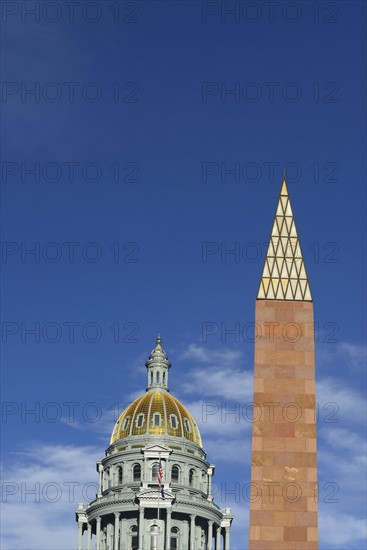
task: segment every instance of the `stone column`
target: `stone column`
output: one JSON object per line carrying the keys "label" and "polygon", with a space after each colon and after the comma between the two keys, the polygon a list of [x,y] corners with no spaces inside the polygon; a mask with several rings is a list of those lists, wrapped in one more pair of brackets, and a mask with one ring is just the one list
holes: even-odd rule
{"label": "stone column", "polygon": [[100,463],[98,463],[99,481],[99,485],[98,496],[100,496],[103,490],[103,465]]}
{"label": "stone column", "polygon": [[79,519],[78,524],[78,550],[83,550],[83,524]]}
{"label": "stone column", "polygon": [[116,512],[115,515],[114,535],[114,550],[119,550],[119,516],[120,516],[119,512]]}
{"label": "stone column", "polygon": [[144,508],[142,507],[140,507],[139,512],[139,550],[144,550],[143,547],[143,540],[144,520]]}
{"label": "stone column", "polygon": [[207,546],[207,550],[212,550],[213,529],[213,522],[214,521],[210,520],[208,522],[208,537]]}
{"label": "stone column", "polygon": [[126,518],[122,518],[120,522],[120,543],[119,550],[126,549],[128,544],[127,541],[128,537],[127,532],[126,521],[127,523]]}
{"label": "stone column", "polygon": [[165,550],[170,550],[170,545],[171,525],[171,509],[167,508],[166,513],[167,513],[166,518],[166,541]]}
{"label": "stone column", "polygon": [[107,525],[106,532],[106,549],[112,547],[113,549],[114,541],[114,526],[113,524],[109,522]]}
{"label": "stone column", "polygon": [[107,524],[101,531],[100,549],[98,550],[107,550]]}
{"label": "stone column", "polygon": [[191,515],[190,516],[190,550],[195,550],[195,517],[197,517],[193,514]]}
{"label": "stone column", "polygon": [[143,481],[147,481],[148,479],[148,462],[146,457],[144,453],[144,459],[142,471],[142,479]]}
{"label": "stone column", "polygon": [[90,523],[88,521],[87,531],[88,535],[87,536],[87,550],[92,550],[92,527]]}
{"label": "stone column", "polygon": [[101,517],[97,517],[96,520],[96,550],[100,550],[101,538]]}
{"label": "stone column", "polygon": [[208,489],[207,494],[208,492],[207,500],[211,501],[213,500],[212,493],[212,481],[213,471],[213,467],[209,467],[207,471],[208,479]]}
{"label": "stone column", "polygon": [[225,529],[225,550],[230,550],[230,529],[231,528],[227,527]]}
{"label": "stone column", "polygon": [[164,462],[164,477],[163,481],[167,484],[171,482],[171,476],[169,460],[169,454]]}
{"label": "stone column", "polygon": [[217,528],[216,535],[216,550],[220,550],[221,544],[221,529],[220,524]]}

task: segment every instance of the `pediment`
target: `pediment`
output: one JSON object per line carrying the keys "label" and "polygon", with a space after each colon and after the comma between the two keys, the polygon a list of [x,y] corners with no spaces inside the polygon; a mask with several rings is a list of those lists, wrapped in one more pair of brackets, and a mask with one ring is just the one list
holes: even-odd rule
{"label": "pediment", "polygon": [[152,445],[148,445],[142,449],[144,453],[145,452],[162,453],[170,453],[172,452],[170,448],[164,446],[159,444],[154,444]]}
{"label": "pediment", "polygon": [[144,502],[146,506],[148,503],[153,505],[153,507],[157,506],[158,499],[160,503],[160,506],[165,507],[175,499],[175,497],[172,493],[168,488],[164,490],[165,497],[164,500],[161,496],[161,492],[154,488],[142,488],[136,496],[136,497],[140,502]]}

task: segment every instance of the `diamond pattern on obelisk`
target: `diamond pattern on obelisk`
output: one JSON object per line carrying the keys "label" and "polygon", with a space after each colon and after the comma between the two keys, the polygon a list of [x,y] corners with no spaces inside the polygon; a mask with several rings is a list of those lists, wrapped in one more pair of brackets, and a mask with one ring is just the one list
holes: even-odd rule
{"label": "diamond pattern on obelisk", "polygon": [[307,301],[312,301],[311,294],[301,249],[296,227],[285,181],[283,181],[281,192],[276,212],[274,223],[271,234],[259,289],[257,299],[267,299]]}

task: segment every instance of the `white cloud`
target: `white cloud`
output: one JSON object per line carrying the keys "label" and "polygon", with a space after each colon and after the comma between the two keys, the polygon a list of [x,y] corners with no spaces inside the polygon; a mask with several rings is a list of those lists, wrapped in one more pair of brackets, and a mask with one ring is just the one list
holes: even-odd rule
{"label": "white cloud", "polygon": [[242,358],[242,353],[237,351],[226,348],[222,349],[212,349],[208,347],[199,346],[196,344],[190,344],[186,351],[183,354],[181,358],[184,359],[194,359],[200,362],[205,363],[219,363],[226,366],[232,365],[234,361],[238,362]]}
{"label": "white cloud", "polygon": [[191,368],[185,377],[185,381],[180,386],[183,392],[198,395],[203,395],[207,398],[214,397],[220,397],[224,400],[232,400],[247,403],[251,402],[253,397],[253,373],[240,368],[239,367],[242,361],[242,353],[228,349],[220,350],[212,350],[192,344],[184,354],[185,358],[190,358],[210,366]]}
{"label": "white cloud", "polygon": [[241,403],[229,403],[218,400],[205,400],[185,403],[185,405],[195,419],[200,431],[203,436],[218,436],[242,438],[251,438],[251,433],[249,433],[252,427],[252,423],[245,417],[245,410]]}
{"label": "white cloud", "polygon": [[352,342],[338,342],[332,345],[328,344],[324,342],[317,345],[316,348],[316,353],[317,365],[328,365],[339,366],[345,369],[356,371],[366,368],[366,362],[367,350],[365,345],[350,343]]}
{"label": "white cloud", "polygon": [[95,496],[97,487],[98,477],[95,467],[95,459],[102,456],[102,449],[90,446],[84,447],[36,444],[28,452],[14,453],[12,460],[8,460],[2,471],[2,503],[3,525],[1,536],[1,547],[16,550],[74,550],[77,538],[77,527],[74,516],[74,512],[80,502],[91,501]]}
{"label": "white cloud", "polygon": [[320,510],[319,517],[319,538],[323,550],[327,550],[329,548],[339,548],[351,550],[364,547],[359,544],[355,544],[365,540],[367,535],[366,530],[366,523],[365,519],[359,519],[349,514],[325,513]]}
{"label": "white cloud", "polygon": [[190,373],[190,379],[184,384],[182,389],[186,392],[193,392],[200,395],[219,397],[225,400],[236,401],[246,404],[253,401],[253,374],[247,371],[228,367],[224,368],[212,367],[209,372],[206,370],[199,370]]}
{"label": "white cloud", "polygon": [[366,363],[367,350],[365,345],[358,345],[346,342],[340,343],[340,345],[343,352],[353,361],[353,365],[365,367]]}
{"label": "white cloud", "polygon": [[[98,479],[94,461],[103,455],[103,447],[84,447],[38,444],[23,453],[14,453],[12,459],[7,462],[3,471],[3,489],[14,490],[16,494],[3,497],[3,518],[2,547],[14,550],[71,550],[76,546],[77,533],[74,512],[79,502],[86,502],[93,499]],[[349,549],[364,547],[365,522],[360,518],[364,504],[364,491],[363,482],[366,463],[363,437],[361,433],[366,401],[362,394],[348,385],[344,380],[330,377],[321,379],[317,385],[317,398],[320,405],[320,420],[318,425],[319,477],[322,498],[327,494],[323,488],[328,479],[340,483],[338,504],[328,505],[324,499],[320,499],[320,548]],[[245,408],[253,399],[252,373],[240,368],[241,353],[229,350],[211,350],[192,344],[184,355],[200,364],[200,368],[186,370],[185,379],[179,388],[191,398],[185,404],[196,420],[202,433],[205,448],[209,460],[217,463],[217,474],[213,482],[221,483],[220,475],[229,490],[241,478],[242,484],[248,482],[251,453],[251,425]],[[243,550],[247,547],[248,503],[229,494],[223,503],[219,494],[214,499],[220,507],[231,506],[235,516],[231,537],[233,550]],[[71,428],[89,430],[106,441],[116,419],[116,410],[107,410],[98,423],[76,422]],[[360,362],[363,353],[358,346],[347,344],[339,347],[341,357],[350,357],[352,361]],[[323,408],[326,403],[337,403],[336,423],[328,422],[331,409]],[[62,492],[56,502],[51,502],[57,491]],[[40,502],[35,502],[35,490]]]}
{"label": "white cloud", "polygon": [[323,438],[327,444],[335,448],[342,449],[349,451],[354,456],[361,454],[365,456],[366,443],[365,439],[358,434],[354,431],[348,430],[344,428],[340,428],[328,426],[323,433]]}
{"label": "white cloud", "polygon": [[91,421],[86,416],[78,421],[75,417],[69,418],[60,417],[60,422],[77,431],[88,432],[92,433],[102,441],[105,443],[109,438],[111,436],[114,425],[123,409],[115,407],[107,409],[103,409],[101,405],[98,411],[100,416],[96,417],[96,421]]}
{"label": "white cloud", "polygon": [[320,434],[318,446],[319,477],[324,483],[328,481],[338,485],[338,499],[343,510],[348,509],[348,502],[353,502],[357,509],[359,505],[363,506],[366,484],[365,471],[366,473],[366,444],[363,436],[355,431],[327,426]]}
{"label": "white cloud", "polygon": [[318,381],[316,387],[316,396],[317,400],[320,405],[320,421],[326,424],[345,422],[349,422],[353,424],[365,422],[366,401],[365,397],[347,384],[345,380],[338,379],[329,377],[330,378],[324,378]]}

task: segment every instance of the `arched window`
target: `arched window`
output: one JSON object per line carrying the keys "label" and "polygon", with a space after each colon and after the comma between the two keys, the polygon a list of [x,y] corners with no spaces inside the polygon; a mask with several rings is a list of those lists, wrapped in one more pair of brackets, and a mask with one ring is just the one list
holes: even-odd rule
{"label": "arched window", "polygon": [[164,371],[163,376],[163,383],[165,386],[166,382],[166,374]]}
{"label": "arched window", "polygon": [[129,534],[130,542],[129,546],[130,550],[138,550],[139,541],[138,538],[138,527],[136,526],[131,526]]}
{"label": "arched window", "polygon": [[103,472],[102,477],[102,486],[103,484],[102,490],[106,490],[108,487],[108,473],[107,469],[104,469]]}
{"label": "arched window", "polygon": [[206,471],[202,471],[202,488],[203,492],[206,492],[207,488],[207,473]]}
{"label": "arched window", "polygon": [[153,371],[151,371],[150,376],[150,383],[153,384]]}
{"label": "arched window", "polygon": [[124,420],[122,430],[124,431],[128,428],[130,417],[126,417]]}
{"label": "arched window", "polygon": [[185,430],[189,433],[191,433],[191,427],[188,419],[186,418],[184,418],[184,424]]}
{"label": "arched window", "polygon": [[173,465],[171,471],[171,482],[174,483],[179,483],[180,474],[180,470],[178,466],[177,465]]}
{"label": "arched window", "polygon": [[111,487],[111,483],[110,470],[109,468],[106,468],[105,473],[106,479],[105,477],[106,481],[106,488],[110,488]]}
{"label": "arched window", "polygon": [[160,374],[158,370],[156,373],[156,383],[160,383]]}
{"label": "arched window", "polygon": [[141,479],[141,465],[139,464],[135,464],[133,467],[133,481],[140,481]]}
{"label": "arched window", "polygon": [[159,464],[157,463],[153,463],[152,468],[152,481],[158,481],[158,472]]}
{"label": "arched window", "polygon": [[140,413],[137,415],[136,424],[137,428],[141,428],[143,426],[144,420],[144,413]]}
{"label": "arched window", "polygon": [[117,470],[118,476],[117,475],[118,479],[118,485],[121,485],[123,481],[123,469],[120,465]]}
{"label": "arched window", "polygon": [[178,427],[178,423],[176,415],[172,414],[170,416],[170,420],[171,426],[173,429],[177,429]]}
{"label": "arched window", "polygon": [[189,486],[192,487],[194,486],[194,477],[195,473],[194,469],[190,469],[189,474]]}
{"label": "arched window", "polygon": [[178,550],[179,547],[178,542],[179,534],[179,530],[177,527],[173,527],[171,528],[170,543],[170,549],[173,550]]}

